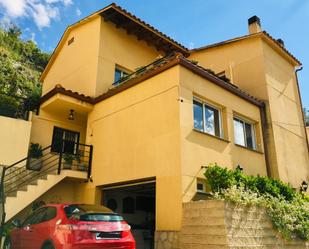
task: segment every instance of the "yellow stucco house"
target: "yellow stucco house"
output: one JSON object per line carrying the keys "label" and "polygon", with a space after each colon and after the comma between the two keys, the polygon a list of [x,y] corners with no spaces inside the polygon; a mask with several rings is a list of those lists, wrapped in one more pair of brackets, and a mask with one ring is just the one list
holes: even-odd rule
{"label": "yellow stucco house", "polygon": [[[62,37],[41,77],[43,92],[38,113],[32,116],[30,142],[39,144],[44,148],[41,173],[37,173],[37,185],[31,186],[24,192],[15,192],[26,184],[16,184],[29,169],[23,170],[20,164],[30,160],[25,160],[16,164],[9,171],[18,178],[9,188],[6,205],[7,219],[11,219],[35,201],[95,203],[106,205],[123,215],[132,226],[137,243],[151,249],[155,241],[165,230],[172,236],[181,228],[182,206],[207,190],[203,177],[203,166],[214,163],[231,168],[241,166],[247,175],[266,175],[281,179],[298,189],[302,181],[309,181],[309,159],[297,75],[302,64],[284,47],[283,41],[275,39],[262,30],[257,16],[250,18],[248,35],[189,51],[180,44],[115,4],[112,4],[68,27]],[[56,170],[58,174],[51,174]]]}

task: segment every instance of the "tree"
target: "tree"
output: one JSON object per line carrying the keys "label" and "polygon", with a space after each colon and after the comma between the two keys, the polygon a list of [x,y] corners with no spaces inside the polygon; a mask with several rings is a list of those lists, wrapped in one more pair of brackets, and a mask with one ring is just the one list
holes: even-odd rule
{"label": "tree", "polygon": [[305,120],[305,125],[308,126],[309,126],[309,109],[308,111],[305,107],[304,110],[304,114],[305,118],[304,116]]}

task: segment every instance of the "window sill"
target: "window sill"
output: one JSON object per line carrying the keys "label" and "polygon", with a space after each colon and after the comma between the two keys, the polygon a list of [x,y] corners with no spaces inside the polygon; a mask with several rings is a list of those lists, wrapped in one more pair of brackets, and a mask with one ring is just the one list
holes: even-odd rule
{"label": "window sill", "polygon": [[235,144],[235,146],[248,150],[259,154],[265,154],[261,151],[257,150],[246,147],[238,144]]}
{"label": "window sill", "polygon": [[222,141],[228,143],[229,143],[231,142],[223,138],[219,137],[216,136],[202,131],[198,130],[194,128],[193,131],[197,132],[201,134],[207,135],[208,136]]}

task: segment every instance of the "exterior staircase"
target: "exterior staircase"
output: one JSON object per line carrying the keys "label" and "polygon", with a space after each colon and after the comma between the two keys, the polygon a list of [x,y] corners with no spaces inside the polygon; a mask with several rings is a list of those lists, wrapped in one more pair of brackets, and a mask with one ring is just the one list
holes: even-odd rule
{"label": "exterior staircase", "polygon": [[59,175],[55,173],[51,172],[34,180],[27,185],[21,188],[13,193],[9,194],[6,198],[5,207],[6,212],[5,221],[6,222],[13,218],[17,214],[45,193],[50,189],[66,178],[73,178],[83,180],[87,180],[87,172],[81,172],[70,170],[63,170]]}
{"label": "exterior staircase", "polygon": [[61,151],[60,153],[52,151],[52,145],[42,149],[42,156],[36,159],[29,157],[23,159],[10,166],[5,167],[1,167],[0,171],[1,175],[0,192],[1,229],[6,222],[7,222],[20,212],[53,187],[66,178],[72,179],[87,180],[91,174],[92,150],[93,150],[91,145],[79,144],[75,144],[74,148],[76,148],[73,153],[65,153],[64,142],[63,140]]}

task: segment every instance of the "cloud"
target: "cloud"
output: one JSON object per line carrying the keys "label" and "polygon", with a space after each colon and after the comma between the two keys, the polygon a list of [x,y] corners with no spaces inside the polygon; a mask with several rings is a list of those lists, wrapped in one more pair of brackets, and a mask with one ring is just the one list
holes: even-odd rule
{"label": "cloud", "polygon": [[62,3],[66,6],[68,6],[74,3],[73,2],[72,0],[45,0],[46,3],[49,4]]}
{"label": "cloud", "polygon": [[48,5],[46,6],[42,4],[36,4],[32,6],[32,15],[36,24],[39,28],[47,27],[50,26],[50,23],[52,19],[56,19],[59,18],[59,11],[57,7],[52,7]]}
{"label": "cloud", "polygon": [[80,9],[78,8],[76,8],[76,14],[79,18],[80,17],[82,13]]}
{"label": "cloud", "polygon": [[194,42],[191,41],[189,44],[189,49],[194,49],[195,46]]}
{"label": "cloud", "polygon": [[0,5],[2,5],[3,6],[5,10],[7,15],[11,17],[19,17],[24,15],[27,6],[27,2],[24,0],[0,0]]}
{"label": "cloud", "polygon": [[68,6],[73,4],[73,0],[0,0],[0,12],[3,8],[3,15],[5,19],[9,19],[11,21],[20,18],[32,18],[35,23],[39,29],[50,26],[52,20],[60,20],[60,16],[59,9],[60,5]]}

